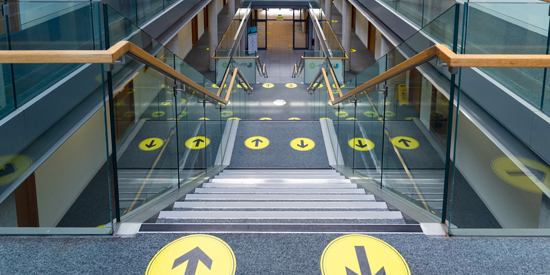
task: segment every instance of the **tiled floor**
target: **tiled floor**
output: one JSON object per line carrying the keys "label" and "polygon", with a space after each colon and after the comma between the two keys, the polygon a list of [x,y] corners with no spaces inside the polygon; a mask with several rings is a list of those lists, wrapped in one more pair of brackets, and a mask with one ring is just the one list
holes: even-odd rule
{"label": "tiled floor", "polygon": [[265,63],[269,78],[261,80],[261,82],[282,83],[294,82],[296,79],[292,78],[292,72],[295,64],[299,63],[301,57],[304,53],[304,50],[293,50],[293,34],[293,21],[268,21],[268,25],[267,50],[263,50],[259,51],[260,60]]}
{"label": "tiled floor", "polygon": [[[260,78],[260,82],[265,83],[281,83],[296,82],[291,76],[294,64],[299,63],[301,56],[304,55],[304,50],[293,50],[293,21],[281,21],[269,20],[268,27],[267,50],[260,50],[259,55],[262,62],[265,63],[269,77],[268,79]],[[208,34],[208,28],[198,41],[196,41],[192,49],[184,59],[184,61],[193,67],[212,81],[215,79],[215,72],[210,72],[209,67]],[[374,56],[365,46],[352,29],[352,48],[357,51],[348,54],[351,64],[351,71],[346,72],[345,80],[347,81],[364,70],[369,66],[375,62]],[[218,15],[218,36],[220,40],[227,29],[229,21],[227,15],[227,7],[224,7]],[[339,39],[341,39],[342,27],[341,21],[342,17],[338,11],[333,5],[333,20],[339,21],[331,24]]]}

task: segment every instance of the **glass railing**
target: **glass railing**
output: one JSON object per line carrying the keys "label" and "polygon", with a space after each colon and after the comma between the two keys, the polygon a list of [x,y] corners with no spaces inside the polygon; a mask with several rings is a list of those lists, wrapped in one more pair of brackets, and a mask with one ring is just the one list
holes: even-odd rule
{"label": "glass railing", "polygon": [[[335,106],[331,106],[329,91],[337,98],[336,80],[328,74],[329,90],[326,81],[312,93],[313,119],[322,119],[328,121],[332,146],[336,161],[335,169],[351,171],[355,176],[368,181],[373,186],[391,193],[433,215],[434,219],[441,217],[443,209],[443,189],[445,182],[445,165],[451,163],[446,161],[449,126],[449,107],[450,81],[447,76],[435,71],[428,78],[424,74],[434,65],[428,62],[408,70],[367,88],[350,100],[346,100]],[[325,69],[330,70],[328,64]]]}
{"label": "glass railing", "polygon": [[[7,2],[2,6],[10,16],[1,16],[0,21],[4,27],[0,31],[0,50],[98,50],[102,49],[102,33],[99,27],[100,21],[100,4],[96,2]],[[43,92],[47,90],[55,83],[61,81],[83,65],[79,64],[2,64],[3,76],[0,91],[0,119],[22,106]]]}
{"label": "glass railing", "polygon": [[321,34],[322,43],[326,46],[326,49],[322,47],[326,57],[338,58],[343,58],[346,56],[345,52],[332,28],[330,23],[327,19],[323,11],[316,2],[309,2],[310,8],[310,14],[312,14],[312,20],[316,31]]}
{"label": "glass railing", "polygon": [[[549,36],[549,18],[548,13],[550,3],[541,2],[534,3],[465,3],[465,10],[467,17],[466,24],[467,28],[464,34],[464,48],[462,52],[466,54],[549,54],[548,40]],[[548,72],[547,68],[478,68],[478,70],[490,77],[509,90],[536,108],[541,110],[550,115],[550,102],[547,95],[549,89]]]}
{"label": "glass railing", "polygon": [[128,1],[116,0],[107,0],[103,2],[108,3],[108,4],[135,24],[140,26],[156,16],[170,7],[178,1],[176,0],[132,0]]}
{"label": "glass railing", "polygon": [[[473,92],[484,93],[483,87],[477,87],[474,91],[460,92],[460,105],[455,121],[453,169],[449,192],[449,206],[448,221],[450,233],[456,235],[499,235],[503,236],[524,235],[533,236],[550,234],[550,227],[548,216],[548,205],[550,193],[550,179],[548,175],[550,168],[548,161],[542,158],[513,133],[502,125],[467,95]],[[459,86],[472,81],[475,76],[463,74]],[[536,133],[537,129],[532,129],[532,134]]]}
{"label": "glass railing", "polygon": [[251,11],[249,3],[248,6],[243,7],[238,9],[235,15],[229,25],[224,35],[220,41],[216,49],[215,57],[230,57],[234,56],[236,51],[238,51],[239,45],[241,43],[240,39],[244,36],[246,37],[247,29],[246,23]]}
{"label": "glass railing", "polygon": [[453,47],[453,39],[455,31],[455,27],[458,23],[455,21],[459,19],[456,13],[460,6],[456,5],[450,8],[441,14],[430,23],[395,48],[391,50],[362,72],[350,80],[345,82],[342,91],[344,94],[361,85],[404,61],[436,44],[443,44],[452,49]]}
{"label": "glass railing", "polygon": [[381,0],[386,6],[395,11],[407,19],[415,25],[420,28],[424,27],[426,25],[457,2],[454,0]]}
{"label": "glass railing", "polygon": [[[28,36],[29,49],[64,50],[104,49],[124,40],[130,41],[185,77],[181,78],[171,75],[131,54],[126,54],[111,64],[3,64],[5,87],[10,89],[13,68],[31,68],[26,73],[40,83],[40,91],[31,93],[34,97],[53,88],[47,106],[55,111],[43,109],[49,113],[27,113],[25,121],[13,126],[13,136],[3,132],[2,137],[15,146],[0,155],[0,208],[3,214],[0,220],[0,234],[109,234],[113,232],[113,221],[126,219],[150,203],[159,200],[173,191],[187,185],[201,175],[221,168],[229,132],[235,120],[248,118],[249,96],[242,78],[237,81],[229,98],[230,105],[221,104],[211,96],[205,96],[205,90],[217,95],[219,85],[210,81],[106,4],[95,2],[78,3],[71,6],[65,1],[62,7],[70,6],[61,15],[57,13],[24,27],[36,35]],[[64,39],[73,34],[81,40],[40,40],[42,32],[59,17],[66,15],[74,20],[81,9],[94,21],[86,21],[84,14],[78,19],[89,24],[93,23],[94,39],[84,40],[86,31],[76,35],[74,31],[56,34]],[[59,75],[65,73],[73,80],[63,84],[71,95],[56,99]],[[20,94],[11,92],[4,97],[14,103]],[[20,43],[10,45],[14,50],[25,44],[22,38]],[[78,26],[78,22],[63,21],[64,25]],[[5,110],[11,111],[20,106],[14,104]],[[85,94],[83,99],[74,96],[77,92]],[[221,95],[225,97],[229,91],[225,88]],[[48,2],[38,2],[37,7]],[[29,206],[18,209],[16,205]],[[40,105],[40,100],[32,105]]]}

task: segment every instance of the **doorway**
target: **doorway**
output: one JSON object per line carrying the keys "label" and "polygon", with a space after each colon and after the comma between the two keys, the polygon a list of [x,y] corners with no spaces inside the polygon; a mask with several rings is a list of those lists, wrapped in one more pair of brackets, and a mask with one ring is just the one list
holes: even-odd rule
{"label": "doorway", "polygon": [[307,9],[294,9],[293,12],[293,50],[304,50],[309,48],[308,41],[309,41],[308,22],[308,14]]}

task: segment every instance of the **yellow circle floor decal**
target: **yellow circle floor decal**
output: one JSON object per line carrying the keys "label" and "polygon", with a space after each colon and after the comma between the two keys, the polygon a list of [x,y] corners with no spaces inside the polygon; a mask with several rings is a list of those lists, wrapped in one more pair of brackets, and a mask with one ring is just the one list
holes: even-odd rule
{"label": "yellow circle floor decal", "polygon": [[161,111],[156,111],[158,112],[153,112],[152,115],[154,117],[161,117],[165,115],[165,112]]}
{"label": "yellow circle floor decal", "polygon": [[198,136],[191,138],[186,141],[185,144],[186,147],[192,149],[202,149],[204,148],[210,144],[210,140],[207,138],[203,136]]}
{"label": "yellow circle floor decal", "polygon": [[263,149],[267,147],[270,143],[268,139],[264,137],[260,136],[254,136],[245,140],[244,145],[245,143],[245,146],[251,149]]}
{"label": "yellow circle floor decal", "polygon": [[292,117],[287,120],[301,120],[301,119],[296,117]]}
{"label": "yellow circle floor decal", "polygon": [[398,136],[393,138],[392,139],[392,143],[397,147],[403,149],[415,149],[419,147],[419,142],[416,140],[412,138],[403,136]]}
{"label": "yellow circle floor decal", "polygon": [[222,117],[229,117],[233,115],[233,112],[231,111],[222,111],[221,114]]}
{"label": "yellow circle floor decal", "polygon": [[538,194],[543,193],[540,189],[534,182],[535,178],[545,186],[550,186],[550,177],[547,175],[550,174],[550,169],[547,165],[534,160],[520,157],[515,158],[516,163],[508,157],[504,156],[493,160],[492,167],[495,173],[504,181],[516,187],[526,191]]}
{"label": "yellow circle floor decal", "polygon": [[139,148],[144,151],[151,151],[159,149],[164,143],[164,142],[162,139],[158,138],[151,138],[143,140],[139,145]]}
{"label": "yellow circle floor decal", "polygon": [[288,88],[296,88],[297,86],[297,84],[293,83],[288,83],[284,85]]}
{"label": "yellow circle floor decal", "polygon": [[370,117],[372,118],[377,117],[377,113],[373,111],[367,111],[362,114],[365,116]]}
{"label": "yellow circle floor decal", "polygon": [[14,155],[10,156],[0,156],[0,186],[8,184],[13,182],[21,176],[30,168],[33,163],[32,159],[24,155]]}
{"label": "yellow circle floor decal", "polygon": [[409,117],[405,118],[405,120],[416,120],[419,118],[413,117]]}
{"label": "yellow circle floor decal", "polygon": [[290,146],[294,149],[300,151],[308,151],[314,148],[315,147],[315,143],[313,140],[306,138],[296,138],[290,142]]}
{"label": "yellow circle floor decal", "polygon": [[363,151],[368,151],[374,148],[375,146],[373,142],[367,139],[363,138],[356,138],[349,140],[348,145],[352,148],[356,150]]}
{"label": "yellow circle floor decal", "polygon": [[270,83],[266,83],[262,85],[264,88],[273,88],[274,86],[274,84]]}
{"label": "yellow circle floor decal", "polygon": [[342,118],[347,117],[349,114],[347,112],[343,111],[338,111],[340,112],[335,112],[335,115]]}
{"label": "yellow circle floor decal", "polygon": [[236,117],[232,117],[228,118],[228,120],[242,120],[240,118]]}
{"label": "yellow circle floor decal", "polygon": [[197,119],[199,120],[211,120],[209,118],[203,117],[201,118]]}
{"label": "yellow circle floor decal", "polygon": [[229,245],[219,238],[208,235],[198,234],[183,237],[172,242],[161,249],[153,258],[150,262],[145,273],[147,275],[193,274],[194,275],[231,275],[235,274],[236,266],[236,260],[233,252]]}
{"label": "yellow circle floor decal", "polygon": [[360,275],[372,274],[375,275],[385,274],[392,275],[410,275],[410,271],[407,263],[397,250],[382,240],[367,235],[353,234],[340,237],[332,241],[325,249],[322,255],[320,266],[323,275],[337,275],[335,274]]}
{"label": "yellow circle floor decal", "polygon": [[357,51],[355,49],[351,49],[350,52],[352,52],[352,53]]}
{"label": "yellow circle floor decal", "polygon": [[258,119],[260,120],[273,120],[271,118],[267,117],[263,117],[263,118]]}
{"label": "yellow circle floor decal", "polygon": [[380,103],[384,105],[388,105],[392,103],[388,101],[381,101]]}
{"label": "yellow circle floor decal", "polygon": [[324,85],[323,84],[315,83],[314,82],[313,87],[320,88],[324,87]]}

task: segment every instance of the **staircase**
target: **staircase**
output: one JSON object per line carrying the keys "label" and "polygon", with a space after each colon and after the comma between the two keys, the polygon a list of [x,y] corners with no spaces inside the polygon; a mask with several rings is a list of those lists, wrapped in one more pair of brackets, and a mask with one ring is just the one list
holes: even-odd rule
{"label": "staircase", "polygon": [[379,224],[404,225],[405,221],[401,212],[389,210],[386,202],[377,202],[374,196],[333,170],[325,169],[273,169],[269,170],[225,170],[221,173],[175,203],[172,209],[166,209],[159,213],[156,223],[167,224],[206,224],[213,223],[231,225],[269,224],[273,226],[285,224],[290,226],[298,224],[302,226],[306,225],[365,224]]}
{"label": "staircase", "polygon": [[[385,187],[391,189],[397,193],[403,194],[407,198],[417,205],[424,207],[424,202],[432,210],[441,211],[443,202],[444,184],[444,170],[410,170],[410,174],[414,180],[414,184],[405,170],[384,170],[384,174],[382,180]],[[379,183],[381,178],[380,173],[373,169],[369,169],[367,170],[357,170],[355,171],[370,177]]]}

